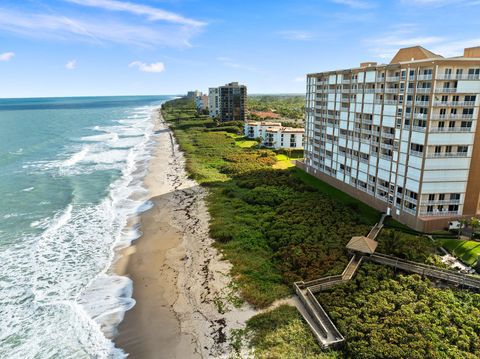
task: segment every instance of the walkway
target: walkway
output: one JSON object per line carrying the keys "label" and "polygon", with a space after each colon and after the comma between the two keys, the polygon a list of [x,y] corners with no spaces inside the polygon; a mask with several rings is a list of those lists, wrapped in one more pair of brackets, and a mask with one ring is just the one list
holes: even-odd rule
{"label": "walkway", "polygon": [[374,254],[364,259],[384,265],[392,266],[392,267],[417,274],[434,279],[448,282],[452,284],[475,289],[480,289],[480,278],[476,278],[467,274],[460,273],[450,270],[415,262],[405,260],[392,256],[380,254]]}
{"label": "walkway", "polygon": [[[302,281],[294,283],[294,289],[301,303],[297,308],[308,324],[322,348],[336,347],[344,343],[345,339],[333,323],[324,309],[318,301],[314,294],[327,289],[335,285],[346,282],[352,279],[360,266],[363,259],[363,253],[355,253],[344,270],[340,275],[325,277],[306,282]],[[383,227],[383,221],[387,215],[382,215],[380,222],[375,225],[370,232],[367,237],[361,237],[367,239],[370,245],[374,243],[373,252],[376,246],[375,239]],[[365,250],[372,250],[367,245]],[[363,242],[359,244],[363,248]]]}

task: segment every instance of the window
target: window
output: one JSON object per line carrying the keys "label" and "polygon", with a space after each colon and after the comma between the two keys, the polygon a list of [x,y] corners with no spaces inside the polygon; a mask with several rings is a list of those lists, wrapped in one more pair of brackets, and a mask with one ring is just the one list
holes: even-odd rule
{"label": "window", "polygon": [[459,100],[459,96],[457,95],[453,96],[452,97],[452,101],[454,102],[458,102]]}
{"label": "window", "polygon": [[451,153],[452,151],[452,147],[453,146],[449,145],[445,147],[445,152],[447,153]]}
{"label": "window", "polygon": [[463,73],[463,69],[457,69],[456,72],[457,76],[461,76]]}
{"label": "window", "polygon": [[445,194],[439,194],[439,201],[444,201],[445,199]]}
{"label": "window", "polygon": [[461,153],[465,154],[468,153],[468,146],[457,146],[457,153]]}
{"label": "window", "polygon": [[475,102],[476,100],[476,96],[474,95],[468,95],[470,96],[465,96],[465,101],[468,102]]}
{"label": "window", "polygon": [[440,115],[446,115],[446,110],[447,109],[444,108],[440,109]]}
{"label": "window", "polygon": [[448,210],[448,211],[453,212],[457,212],[459,207],[458,205],[449,205]]}
{"label": "window", "polygon": [[466,121],[462,121],[461,123],[461,127],[464,128],[471,128],[472,126],[472,122]]}
{"label": "window", "polygon": [[444,121],[440,121],[438,124],[438,128],[444,128],[445,126],[445,122]]}
{"label": "window", "polygon": [[449,128],[455,128],[455,122],[453,121],[449,121]]}
{"label": "window", "polygon": [[435,146],[435,153],[437,154],[441,153],[442,147],[440,146]]}
{"label": "window", "polygon": [[427,211],[428,213],[432,213],[433,212],[433,208],[435,208],[431,205],[430,205],[428,206],[427,207]]}
{"label": "window", "polygon": [[473,115],[474,109],[472,108],[468,108],[470,109],[463,109],[462,114],[465,115]]}
{"label": "window", "polygon": [[454,193],[450,194],[450,200],[455,201],[461,200],[460,199],[460,194],[458,193]]}
{"label": "window", "polygon": [[443,95],[441,99],[442,102],[447,102],[448,100],[448,96],[447,95]]}
{"label": "window", "polygon": [[435,194],[429,194],[428,199],[430,201],[434,201],[435,199]]}
{"label": "window", "polygon": [[411,150],[418,152],[423,152],[424,146],[419,144],[412,143],[411,146]]}

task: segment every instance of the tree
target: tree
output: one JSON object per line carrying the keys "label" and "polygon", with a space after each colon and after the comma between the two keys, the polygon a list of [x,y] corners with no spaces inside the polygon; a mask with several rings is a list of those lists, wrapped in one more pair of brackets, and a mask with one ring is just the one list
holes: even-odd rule
{"label": "tree", "polygon": [[460,226],[458,230],[458,239],[460,239],[463,232],[463,229],[467,227],[470,221],[464,218],[460,218],[462,219],[459,219]]}
{"label": "tree", "polygon": [[476,218],[477,217],[472,217],[470,220],[470,225],[472,230],[471,235],[471,239],[473,239],[475,233],[477,228],[480,227],[480,219]]}

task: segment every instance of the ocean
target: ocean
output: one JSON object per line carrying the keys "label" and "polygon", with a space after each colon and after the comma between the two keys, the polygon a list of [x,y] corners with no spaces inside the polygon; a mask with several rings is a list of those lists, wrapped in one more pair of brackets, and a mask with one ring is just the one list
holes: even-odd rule
{"label": "ocean", "polygon": [[154,146],[153,110],[170,97],[162,96],[138,96],[134,97],[97,97],[29,99],[0,99],[0,358],[121,358],[126,355],[109,338],[126,311],[134,305],[131,280],[108,273],[117,248],[124,247],[140,236],[139,228],[126,226],[130,219],[150,206],[142,181]]}

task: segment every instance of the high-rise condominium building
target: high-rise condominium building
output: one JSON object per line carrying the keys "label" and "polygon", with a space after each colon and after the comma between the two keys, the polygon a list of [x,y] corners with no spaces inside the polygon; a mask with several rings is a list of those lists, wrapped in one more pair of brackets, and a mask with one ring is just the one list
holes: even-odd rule
{"label": "high-rise condominium building", "polygon": [[246,86],[237,84],[239,82],[233,82],[217,88],[210,88],[209,93],[210,117],[216,117],[221,121],[245,121],[245,110],[246,106],[247,90]]}
{"label": "high-rise condominium building", "polygon": [[445,227],[451,219],[479,215],[480,179],[480,128],[477,124],[479,117],[480,91],[480,47],[464,49],[464,56],[445,58],[418,46],[399,50],[389,64],[363,63],[357,68],[311,74],[307,75],[307,110],[305,136],[305,160],[297,165],[310,173],[382,211],[390,212],[394,218],[418,230],[427,231]]}

